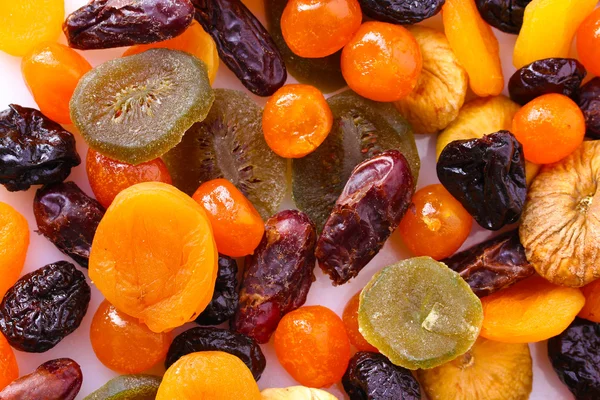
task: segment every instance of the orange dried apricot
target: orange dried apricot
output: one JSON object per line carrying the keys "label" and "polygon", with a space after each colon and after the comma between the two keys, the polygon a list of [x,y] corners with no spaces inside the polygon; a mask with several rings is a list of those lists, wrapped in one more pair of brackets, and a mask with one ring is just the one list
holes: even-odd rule
{"label": "orange dried apricot", "polygon": [[24,216],[17,211],[12,206],[0,201],[0,300],[9,288],[13,286],[21,274],[25,261],[30,239],[28,223]]}
{"label": "orange dried apricot", "polygon": [[1,390],[19,377],[19,370],[18,366],[13,350],[10,346],[8,342],[2,334],[0,334],[0,390]]}
{"label": "orange dried apricot", "polygon": [[600,76],[600,8],[597,9],[588,16],[579,27],[577,33],[577,49],[579,58],[586,68],[590,72],[597,76]]}
{"label": "orange dried apricot", "polygon": [[578,316],[597,323],[600,323],[600,281],[598,279],[584,286],[580,289],[585,298],[585,303]]}
{"label": "orange dried apricot", "polygon": [[358,317],[358,311],[360,300],[360,291],[349,300],[344,309],[342,319],[351,344],[359,351],[378,352],[378,349],[368,343],[359,330]]}

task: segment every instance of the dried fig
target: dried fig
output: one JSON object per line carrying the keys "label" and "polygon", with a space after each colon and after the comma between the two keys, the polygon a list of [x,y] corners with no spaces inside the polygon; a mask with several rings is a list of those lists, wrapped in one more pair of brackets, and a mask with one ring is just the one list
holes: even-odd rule
{"label": "dried fig", "polygon": [[396,108],[411,124],[416,133],[428,134],[433,133],[445,128],[457,117],[464,102],[468,86],[468,77],[466,71],[459,63],[446,37],[443,33],[427,27],[417,26],[408,28],[420,46],[423,62],[423,68],[416,87],[410,95],[395,103]]}

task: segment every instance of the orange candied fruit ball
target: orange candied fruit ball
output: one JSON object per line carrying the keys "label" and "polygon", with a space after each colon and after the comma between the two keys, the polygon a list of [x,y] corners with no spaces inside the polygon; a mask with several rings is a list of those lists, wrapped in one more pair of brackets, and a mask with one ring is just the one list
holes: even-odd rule
{"label": "orange candied fruit ball", "polygon": [[589,72],[597,76],[600,76],[600,9],[597,9],[587,17],[579,27],[577,33],[577,49],[579,58]]}
{"label": "orange candied fruit ball", "polygon": [[82,76],[92,69],[91,65],[80,55],[74,50],[64,45],[51,42],[45,42],[33,48],[22,60],[21,67],[23,77],[41,112],[54,121],[65,125],[71,123],[69,103],[77,85]]}
{"label": "orange candied fruit ball", "polygon": [[443,259],[452,255],[458,250],[468,237],[471,230],[473,220],[471,216],[457,200],[440,184],[432,184],[417,191],[412,198],[412,203],[399,225],[399,232],[405,244],[415,256],[429,256],[437,260]]}
{"label": "orange candied fruit ball", "polygon": [[18,279],[22,271],[25,262],[30,240],[29,226],[25,217],[11,206],[5,202],[0,202],[0,299],[2,299],[7,290],[13,286]]}
{"label": "orange candied fruit ball", "polygon": [[105,299],[100,305],[93,318],[90,330],[90,339],[92,347],[97,357],[106,367],[123,374],[134,374],[144,372],[166,358],[171,339],[170,333],[154,333],[145,325],[138,320],[118,310]]}
{"label": "orange candied fruit ball", "polygon": [[298,56],[308,58],[322,58],[337,52],[345,46],[360,27],[362,20],[362,14],[360,6],[357,0],[289,0],[281,17],[281,27],[283,38],[290,49]]}
{"label": "orange candied fruit ball", "polygon": [[19,370],[18,366],[13,350],[4,336],[0,332],[0,390],[1,390],[19,377]]}
{"label": "orange candied fruit ball", "polygon": [[263,131],[266,142],[275,153],[284,158],[298,158],[303,157],[315,150],[326,138],[332,128],[333,120],[332,112],[322,93],[313,86],[301,84],[291,84],[281,87],[267,102],[264,109],[262,121]]}
{"label": "orange candied fruit ball", "polygon": [[116,196],[123,190],[129,187],[142,182],[160,182],[171,184],[172,180],[169,172],[165,164],[161,159],[157,159],[136,165],[127,164],[107,157],[89,147],[87,154],[86,161],[86,170],[89,182],[93,192],[96,198],[104,208],[108,208]]}
{"label": "orange candied fruit ball", "polygon": [[365,22],[360,28],[349,43],[343,48],[341,62],[342,73],[350,88],[362,96],[375,101],[388,102],[398,101],[411,93],[415,87],[422,69],[422,57],[418,43],[408,30],[398,25],[380,22]]}
{"label": "orange candied fruit ball", "polygon": [[512,126],[512,132],[523,147],[524,155],[528,161],[539,164],[545,164],[557,162],[572,153],[583,141],[586,129],[584,115],[576,103],[566,96],[559,94],[548,94],[539,97],[526,104],[514,116]]}
{"label": "orange candied fruit ball", "polygon": [[599,279],[592,282],[581,288],[581,292],[582,292],[585,298],[585,303],[578,316],[597,323],[600,323],[600,279]]}
{"label": "orange candied fruit ball", "polygon": [[280,363],[292,377],[302,385],[315,388],[328,387],[335,383],[340,381],[348,365],[351,356],[349,339],[343,321],[331,310],[322,306],[303,306],[285,315],[281,320],[274,334],[274,343],[277,357]]}
{"label": "orange candied fruit ball", "polygon": [[358,310],[360,302],[360,290],[348,302],[343,312],[342,319],[351,344],[359,351],[378,352],[378,349],[368,343],[359,330],[358,317]]}
{"label": "orange candied fruit ball", "polygon": [[203,207],[211,224],[218,252],[231,257],[240,257],[252,254],[262,239],[264,232],[264,222],[252,203],[230,182],[225,179],[215,179],[202,184],[193,195],[193,199]]}

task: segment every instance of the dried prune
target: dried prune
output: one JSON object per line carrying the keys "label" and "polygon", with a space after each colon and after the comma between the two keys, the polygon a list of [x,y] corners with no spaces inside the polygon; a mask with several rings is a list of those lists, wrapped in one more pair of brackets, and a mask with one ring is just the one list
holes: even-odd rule
{"label": "dried prune", "polygon": [[510,286],[515,283],[534,274],[535,270],[526,258],[524,249],[520,242],[518,231],[514,230],[483,242],[441,261],[455,271],[468,283],[475,294],[479,297],[483,297]]}
{"label": "dried prune", "polygon": [[80,366],[74,361],[68,358],[62,358],[48,361],[39,366],[35,371],[16,380],[4,388],[0,393],[0,400],[21,400],[25,399],[34,400],[73,400],[79,392],[83,381],[83,376]]}
{"label": "dried prune", "polygon": [[508,87],[511,99],[519,104],[524,105],[532,100],[545,94],[556,93],[571,97],[576,96],[579,88],[587,73],[585,67],[578,61],[574,59],[564,58],[547,58],[549,59],[538,60],[521,68],[514,73],[509,80]]}
{"label": "dried prune", "polygon": [[600,78],[596,77],[581,87],[579,93],[577,100],[578,104],[584,115],[586,124],[586,135],[595,139],[600,139]]}
{"label": "dried prune", "polygon": [[395,365],[382,354],[369,352],[357,352],[351,359],[345,374],[342,379],[342,383],[345,390],[351,400],[416,400],[421,399],[420,386],[409,370]]}
{"label": "dried prune", "polygon": [[46,184],[60,182],[67,178],[70,173],[72,167],[79,165],[81,161],[76,149],[73,135],[35,109],[28,108],[17,105],[11,104],[8,109],[0,112],[0,182],[10,191],[26,190],[32,185]]}
{"label": "dried prune", "polygon": [[439,13],[446,0],[359,0],[363,13],[368,16],[376,20],[397,24],[405,25],[418,23]]}
{"label": "dried prune", "polygon": [[240,293],[240,304],[231,322],[232,328],[253,338],[259,343],[266,343],[276,328],[281,318],[287,313],[303,305],[311,285],[315,278],[313,271],[315,263],[314,249],[316,241],[315,227],[306,214],[296,210],[285,210],[271,217],[265,224],[265,234],[255,253],[247,258],[245,271]]}
{"label": "dried prune", "polygon": [[255,380],[259,380],[266,365],[266,360],[260,347],[255,340],[245,335],[227,330],[211,327],[196,327],[188,330],[175,337],[169,349],[165,362],[165,367],[168,368],[180,358],[188,354],[203,351],[221,351],[234,355],[242,360],[250,370]]}
{"label": "dried prune", "polygon": [[237,275],[238,269],[236,261],[229,257],[223,255],[219,255],[218,268],[218,273],[212,300],[202,313],[196,318],[196,323],[203,325],[218,325],[230,319],[233,315],[238,306],[239,300],[239,296],[237,290]]}
{"label": "dried prune", "polygon": [[532,0],[476,0],[477,7],[482,18],[490,25],[506,33],[514,34],[518,34],[523,24],[523,19],[525,8]]}
{"label": "dried prune", "polygon": [[520,217],[525,200],[527,189],[525,174],[525,163],[522,146],[509,131],[500,131],[477,139],[453,141],[445,147],[441,153],[436,167],[439,180],[450,193],[457,199],[482,227],[491,230],[497,230],[508,224],[516,222]]}
{"label": "dried prune", "polygon": [[91,2],[75,11],[69,15],[63,25],[63,30],[68,41],[70,47],[84,50],[95,49],[101,49],[157,42],[169,39],[182,34],[194,19],[194,7],[189,0],[92,0]]}
{"label": "dried prune", "polygon": [[92,243],[96,229],[105,212],[104,208],[98,202],[87,195],[73,182],[66,182],[45,186],[38,190],[34,199],[34,214],[38,227],[38,232],[45,236],[61,251],[72,258],[81,266],[87,268]]}
{"label": "dried prune", "polygon": [[249,91],[259,96],[270,96],[285,83],[287,76],[286,66],[276,45],[265,28],[240,0],[192,0],[196,10],[196,19],[213,38],[216,44],[221,59]]}
{"label": "dried prune", "polygon": [[74,265],[65,261],[59,261],[43,267],[20,278],[12,288],[8,290],[0,304],[0,330],[12,346],[20,351],[36,353],[44,352],[52,348],[67,336],[77,329],[86,313],[91,295],[91,291],[82,272],[76,269]]}
{"label": "dried prune", "polygon": [[548,354],[554,369],[561,380],[575,396],[579,400],[592,400],[600,398],[600,324],[582,319],[576,318],[572,324],[562,333],[548,340]]}
{"label": "dried prune", "polygon": [[361,163],[354,169],[347,183],[323,229],[318,241],[315,253],[322,270],[329,275],[334,285],[343,284],[357,275],[364,266],[377,254],[391,234],[395,230],[408,207],[414,191],[414,182],[408,162],[401,152],[394,150],[388,150]]}

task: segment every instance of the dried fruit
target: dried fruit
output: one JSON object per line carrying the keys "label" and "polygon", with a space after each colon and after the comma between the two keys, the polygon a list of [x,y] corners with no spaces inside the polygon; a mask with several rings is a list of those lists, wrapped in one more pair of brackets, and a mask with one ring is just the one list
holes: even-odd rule
{"label": "dried fruit", "polygon": [[0,330],[12,347],[20,351],[36,353],[44,352],[54,347],[62,340],[77,329],[86,314],[91,294],[90,288],[86,281],[85,276],[70,263],[65,261],[61,261],[45,266],[20,278],[11,289],[7,291],[0,305]]}
{"label": "dried fruit", "polygon": [[[11,206],[5,202],[0,202],[0,298],[2,298],[6,292],[18,279],[22,271],[25,261],[30,241],[29,227],[26,218]],[[2,382],[0,378],[0,386],[2,386]],[[1,366],[1,356],[0,358],[0,368]]]}
{"label": "dried fruit", "polygon": [[84,400],[154,400],[162,379],[159,377],[151,375],[122,375],[114,378],[109,381],[99,389],[84,398]]}
{"label": "dried fruit", "polygon": [[583,113],[585,119],[587,135],[595,139],[600,138],[600,78],[594,78],[580,88],[577,100],[579,106]]}
{"label": "dried fruit", "polygon": [[182,357],[191,353],[213,351],[219,351],[231,354],[242,360],[252,373],[255,380],[259,380],[266,366],[266,360],[259,345],[251,338],[245,335],[224,329],[209,327],[197,327],[188,330],[178,335],[173,341],[169,349],[164,368],[168,368]]}
{"label": "dried fruit", "polygon": [[585,303],[578,316],[594,322],[600,322],[600,297],[598,295],[600,288],[600,280],[595,280],[580,289],[585,298]]}
{"label": "dried fruit", "polygon": [[71,168],[80,164],[80,158],[77,152],[73,135],[35,109],[28,108],[17,105],[11,104],[8,109],[0,112],[0,182],[10,191],[26,190],[32,185],[49,184],[63,181],[70,174]]}
{"label": "dried fruit", "polygon": [[359,329],[365,338],[396,365],[411,369],[435,367],[453,359],[466,352],[475,341],[479,333],[483,318],[481,303],[471,290],[468,284],[454,271],[428,257],[419,257],[401,261],[383,269],[374,276],[361,293],[359,312]]}
{"label": "dried fruit", "polygon": [[97,228],[105,212],[103,208],[98,202],[87,195],[73,182],[67,182],[45,186],[37,191],[34,200],[33,209],[38,228],[38,233],[42,234],[49,240],[62,252],[72,258],[81,266],[87,268],[92,242]]}
{"label": "dried fruit", "polygon": [[440,12],[446,0],[359,0],[362,9],[364,13],[371,18],[380,21],[403,25],[415,24],[432,17]]}
{"label": "dried fruit", "polygon": [[395,103],[396,108],[409,122],[417,133],[429,134],[445,128],[458,116],[460,109],[463,105],[468,86],[468,78],[466,72],[459,62],[451,48],[449,43],[444,34],[431,28],[416,26],[408,29],[420,46],[423,62],[423,67],[415,88],[411,94]]}
{"label": "dried fruit", "polygon": [[351,359],[347,369],[342,379],[342,383],[345,390],[351,400],[368,400],[387,399],[420,400],[421,396],[419,384],[409,370],[395,365],[383,355],[377,353],[365,352],[360,351],[356,353]]}
{"label": "dried fruit", "polygon": [[306,214],[296,210],[286,210],[275,215],[266,222],[264,238],[254,253],[247,258],[244,276],[240,290],[240,299],[239,306],[230,325],[238,332],[246,334],[260,343],[267,343],[282,317],[289,312],[303,305],[311,285],[315,278],[313,272],[315,262],[314,249],[316,241],[315,227]]}
{"label": "dried fruit", "polygon": [[291,386],[293,387],[281,388],[274,388],[266,389],[261,392],[262,400],[338,400],[338,398],[327,392],[319,389],[309,388],[302,386]]}
{"label": "dried fruit", "polygon": [[93,0],[69,15],[63,25],[63,30],[68,41],[70,47],[85,50],[110,48],[163,41],[181,35],[194,19],[194,8],[189,0],[123,0],[119,1],[105,0]]}
{"label": "dried fruit", "polygon": [[600,75],[600,63],[597,58],[600,58],[600,52],[598,49],[600,46],[600,11],[595,10],[582,22],[577,31],[577,49],[578,55],[581,61],[590,72],[597,76]]}
{"label": "dried fruit", "polygon": [[0,334],[0,391],[9,384],[15,380],[19,377],[19,370],[15,355],[11,347],[3,335]]}
{"label": "dried fruit", "polygon": [[525,8],[532,0],[476,0],[477,7],[482,18],[490,25],[506,33],[515,34],[519,33],[523,24],[523,19]]}
{"label": "dried fruit", "polygon": [[239,303],[239,295],[237,289],[238,282],[237,278],[238,268],[237,264],[235,260],[226,256],[219,255],[218,262],[218,271],[212,300],[196,319],[195,322],[201,325],[218,325],[228,320],[234,315]]}
{"label": "dried fruit", "polygon": [[410,204],[414,189],[414,184],[409,164],[400,151],[388,150],[362,162],[354,169],[323,228],[315,250],[315,254],[321,269],[328,274],[334,285],[344,284],[357,275],[379,251],[396,228]]}
{"label": "dried fruit", "polygon": [[90,147],[114,159],[134,165],[155,159],[179,143],[185,132],[192,124],[205,118],[215,98],[209,83],[205,65],[195,57],[183,52],[167,49],[151,49],[138,55],[107,61],[86,74],[80,81],[71,100],[71,118]]}
{"label": "dried fruit", "polygon": [[345,307],[342,315],[342,319],[351,344],[359,351],[378,352],[378,350],[373,346],[369,344],[359,331],[358,318],[358,313],[360,294],[360,290],[349,300]]}
{"label": "dried fruit", "polygon": [[215,91],[215,101],[206,119],[202,122],[194,124],[186,133],[181,143],[163,156],[173,178],[174,185],[191,196],[202,183],[213,179],[224,178],[231,182],[247,197],[265,220],[278,210],[286,191],[286,162],[270,150],[263,137],[261,125],[261,108],[246,94],[236,90],[219,89]]}

